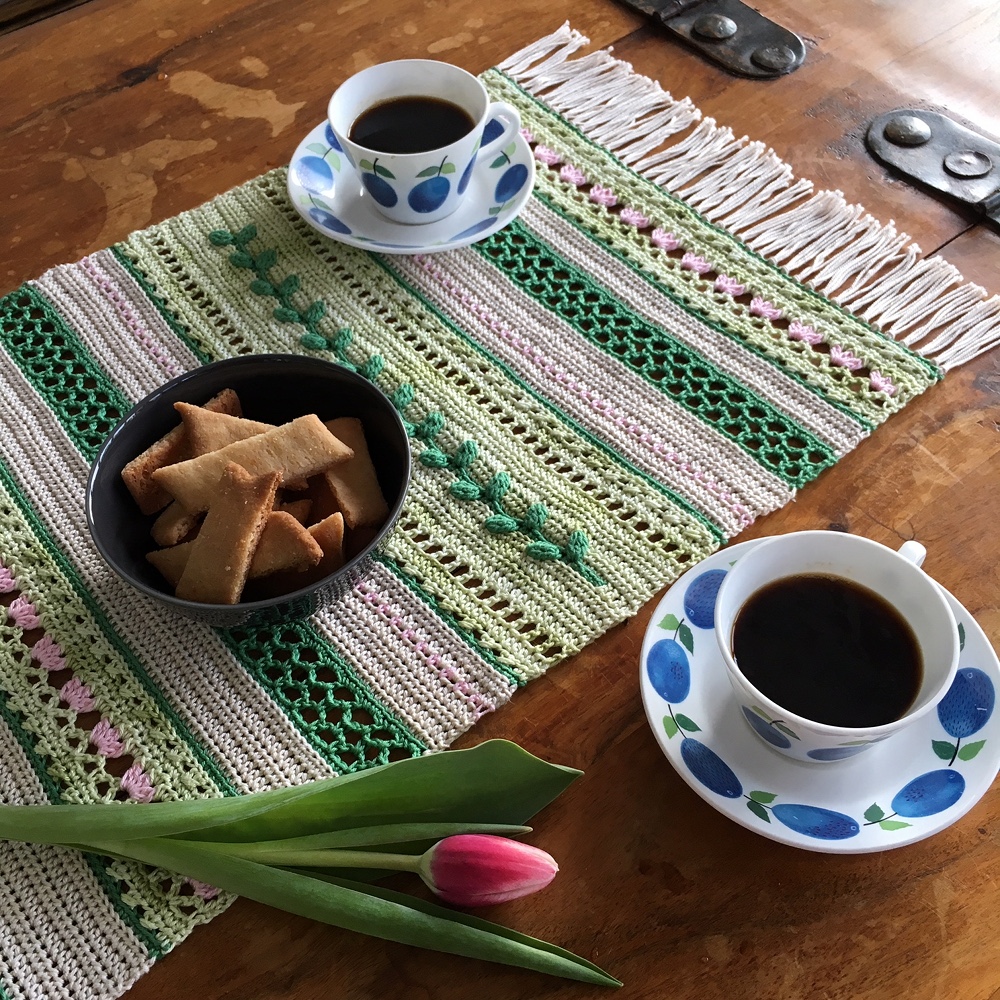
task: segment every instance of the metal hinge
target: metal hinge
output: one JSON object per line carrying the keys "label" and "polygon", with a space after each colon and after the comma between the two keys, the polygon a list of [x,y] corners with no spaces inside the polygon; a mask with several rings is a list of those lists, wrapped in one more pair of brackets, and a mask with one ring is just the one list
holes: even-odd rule
{"label": "metal hinge", "polygon": [[870,124],[866,137],[867,148],[875,158],[909,178],[960,201],[995,223],[1000,225],[1000,142],[966,127],[939,113],[918,109],[898,109],[879,116]]}
{"label": "metal hinge", "polygon": [[622,0],[629,6],[655,19],[710,59],[729,71],[752,78],[775,78],[791,72],[800,66],[805,58],[805,45],[797,35],[770,20],[739,0]]}

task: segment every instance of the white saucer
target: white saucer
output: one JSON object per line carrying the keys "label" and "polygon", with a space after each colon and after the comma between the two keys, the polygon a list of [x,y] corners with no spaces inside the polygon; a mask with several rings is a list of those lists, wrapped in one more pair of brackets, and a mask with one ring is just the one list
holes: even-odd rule
{"label": "white saucer", "polygon": [[[968,812],[987,791],[1000,769],[1000,713],[994,711],[994,695],[1000,683],[1000,661],[980,627],[958,601],[946,593],[964,639],[956,685],[969,682],[977,687],[979,729],[960,739],[946,732],[939,712],[932,712],[899,734],[848,759],[812,764],[792,760],[771,749],[750,729],[735,701],[712,627],[716,580],[759,539],[722,549],[681,576],[657,606],[645,635],[640,660],[640,683],[647,719],[666,757],[692,789],[720,812],[758,834],[782,843],[814,851],[851,854],[887,850],[922,840],[948,827]],[[660,689],[671,695],[669,703],[653,686],[648,665],[678,662],[678,649],[668,644],[652,650],[665,639],[684,646],[680,669],[655,669]],[[716,573],[691,589],[706,572]],[[682,665],[689,665],[689,685]],[[961,723],[949,720],[953,732]]]}
{"label": "white saucer", "polygon": [[[534,156],[526,140],[518,133],[502,151],[477,164],[461,206],[451,215],[435,223],[411,225],[390,222],[375,210],[373,201],[352,169],[327,123],[318,124],[300,143],[292,157],[288,173],[288,191],[294,207],[313,228],[332,239],[364,249],[391,254],[428,253],[458,248],[480,241],[506,226],[519,214],[531,193],[535,174]],[[485,127],[488,138],[493,121]]]}

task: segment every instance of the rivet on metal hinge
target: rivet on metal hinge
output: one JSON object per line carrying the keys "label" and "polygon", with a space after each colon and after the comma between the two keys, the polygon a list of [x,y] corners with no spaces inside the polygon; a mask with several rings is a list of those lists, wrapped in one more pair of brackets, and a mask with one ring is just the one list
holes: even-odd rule
{"label": "rivet on metal hinge", "polygon": [[798,36],[770,20],[740,0],[622,0],[629,6],[654,18],[710,59],[729,71],[752,78],[771,79],[789,73],[802,64],[805,58],[805,45]]}
{"label": "rivet on metal hinge", "polygon": [[873,120],[867,131],[866,142],[868,149],[875,158],[913,180],[962,202],[993,221],[1000,224],[1000,142],[970,129],[939,113],[917,109],[896,109]]}

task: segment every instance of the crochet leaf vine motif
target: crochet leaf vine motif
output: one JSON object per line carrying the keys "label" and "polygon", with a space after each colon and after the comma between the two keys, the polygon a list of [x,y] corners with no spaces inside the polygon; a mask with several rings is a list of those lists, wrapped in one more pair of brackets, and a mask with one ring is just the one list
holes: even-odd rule
{"label": "crochet leaf vine motif", "polygon": [[[582,530],[573,530],[561,546],[546,533],[548,510],[543,503],[531,503],[520,517],[512,513],[504,503],[512,485],[509,474],[501,471],[484,480],[472,472],[480,451],[475,440],[467,439],[450,452],[439,440],[446,418],[439,411],[430,411],[418,424],[406,419],[406,412],[414,403],[414,387],[409,383],[402,383],[388,396],[400,414],[408,434],[424,445],[418,459],[425,467],[449,470],[454,478],[447,489],[456,500],[484,503],[491,511],[482,524],[492,534],[521,534],[528,539],[524,549],[526,555],[539,562],[560,561],[572,567],[594,586],[602,586],[606,581],[586,563],[590,542]],[[377,384],[385,366],[384,358],[376,353],[359,364],[351,360],[352,332],[344,326],[328,338],[318,328],[327,311],[325,303],[317,299],[301,310],[294,300],[302,283],[294,273],[278,279],[273,273],[279,258],[276,249],[267,248],[255,253],[249,246],[257,237],[257,227],[251,223],[234,233],[227,230],[213,230],[208,238],[215,247],[233,247],[228,259],[234,267],[252,272],[250,288],[255,294],[275,300],[272,316],[279,322],[297,325],[304,330],[299,339],[300,346],[312,351],[330,351],[339,363]]]}

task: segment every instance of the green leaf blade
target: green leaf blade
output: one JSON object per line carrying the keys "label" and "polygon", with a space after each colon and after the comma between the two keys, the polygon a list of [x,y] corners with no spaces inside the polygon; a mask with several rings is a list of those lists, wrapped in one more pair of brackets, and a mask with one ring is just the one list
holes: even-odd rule
{"label": "green leaf blade", "polygon": [[747,801],[747,808],[756,816],[768,824],[771,822],[769,814],[766,808],[759,802],[752,799]]}
{"label": "green leaf blade", "polygon": [[899,830],[910,827],[912,824],[900,820],[884,819],[879,824],[880,828],[890,832]]}
{"label": "green leaf blade", "polygon": [[686,732],[699,732],[702,730],[691,719],[684,715],[677,712],[674,717],[678,726]]}
{"label": "green leaf blade", "polygon": [[948,741],[932,740],[932,748],[935,754],[942,760],[951,761],[956,751],[956,746]]}
{"label": "green leaf blade", "polygon": [[672,739],[679,731],[679,727],[673,718],[669,715],[665,715],[663,718],[663,726],[668,739]]}
{"label": "green leaf blade", "polygon": [[884,819],[885,813],[875,802],[864,812],[864,819],[870,823],[875,823]]}
{"label": "green leaf blade", "polygon": [[678,639],[683,646],[688,650],[688,652],[693,654],[694,648],[693,635],[690,628],[683,622],[678,626]]}
{"label": "green leaf blade", "polygon": [[271,867],[205,850],[189,842],[148,840],[94,844],[96,850],[126,851],[137,860],[162,867],[277,908],[352,931],[405,944],[517,966],[557,976],[600,985],[621,985],[618,981],[593,964],[565,950],[473,916],[391,890],[327,875]]}
{"label": "green leaf blade", "polygon": [[985,739],[971,743],[969,743],[960,748],[958,752],[958,757],[962,762],[972,760],[981,751],[986,742]]}
{"label": "green leaf blade", "polygon": [[769,804],[777,798],[777,794],[756,790],[749,793],[751,800],[762,804]]}
{"label": "green leaf blade", "polygon": [[678,629],[680,622],[674,614],[667,614],[658,624],[659,627],[667,631],[674,632]]}

